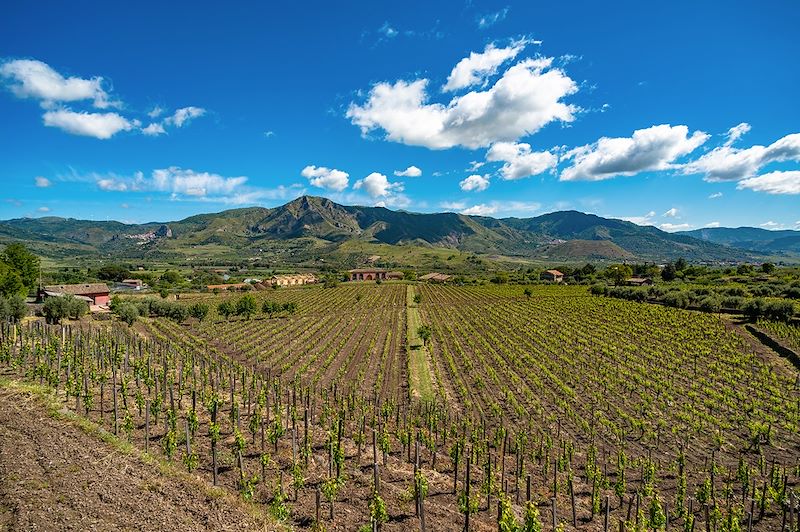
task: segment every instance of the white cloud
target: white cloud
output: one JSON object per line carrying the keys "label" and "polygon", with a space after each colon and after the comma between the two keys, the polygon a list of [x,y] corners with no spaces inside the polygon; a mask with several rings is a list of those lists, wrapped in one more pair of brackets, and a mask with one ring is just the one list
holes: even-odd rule
{"label": "white cloud", "polygon": [[119,132],[131,130],[135,124],[117,113],[100,113],[76,112],[66,109],[60,109],[46,112],[43,116],[45,126],[58,128],[69,133],[101,139],[107,139]]}
{"label": "white cloud", "polygon": [[397,182],[393,183],[388,181],[387,176],[377,172],[373,172],[364,178],[355,182],[353,188],[356,190],[363,189],[371,198],[388,197],[394,192],[400,192],[404,189],[402,183]]}
{"label": "white cloud", "polygon": [[164,123],[168,125],[174,125],[179,128],[195,118],[203,116],[206,112],[206,110],[202,108],[193,106],[186,107],[177,109],[171,116],[165,118]]}
{"label": "white cloud", "polygon": [[269,130],[264,132],[264,136],[267,138],[269,138],[275,136],[275,132],[271,130]]}
{"label": "white cloud", "polygon": [[151,110],[146,114],[152,119],[154,119],[163,114],[164,110],[164,109],[157,105]]}
{"label": "white cloud", "polygon": [[646,171],[666,170],[674,167],[673,163],[677,159],[692,152],[710,137],[704,132],[695,131],[690,137],[688,127],[684,125],[672,126],[664,124],[634,131],[632,137],[608,138],[603,136],[596,143],[575,148],[566,153],[563,159],[573,159],[573,164],[561,172],[560,180],[565,181],[584,180],[595,181],[608,179],[618,176],[629,176]]}
{"label": "white cloud", "polygon": [[493,205],[482,204],[478,204],[463,210],[461,214],[473,216],[489,216],[497,212],[497,207]]}
{"label": "white cloud", "polygon": [[470,166],[467,168],[467,172],[475,172],[487,163],[480,161],[470,161]]}
{"label": "white cloud", "polygon": [[671,208],[665,212],[664,212],[662,216],[672,218],[676,217],[678,213],[678,209],[674,207],[672,208]]}
{"label": "white cloud", "polygon": [[476,174],[469,176],[463,180],[459,184],[461,190],[469,192],[470,191],[474,191],[478,192],[486,190],[490,184],[488,177]]}
{"label": "white cloud", "polygon": [[103,77],[95,77],[88,79],[77,77],[64,77],[44,62],[28,59],[7,61],[0,66],[0,77],[4,78],[11,91],[19,98],[33,98],[41,101],[44,106],[48,107],[58,102],[70,102],[84,100],[93,100],[93,105],[98,108],[105,108],[116,103],[109,101],[109,94],[102,88]]}
{"label": "white cloud", "polygon": [[388,38],[393,38],[397,36],[399,32],[391,26],[388,22],[384,22],[384,24],[377,31],[382,34]]}
{"label": "white cloud", "polygon": [[721,192],[716,192],[711,194],[707,197],[710,199],[717,199],[723,196],[723,193]]}
{"label": "white cloud", "polygon": [[555,167],[558,161],[557,156],[549,152],[532,152],[530,145],[526,143],[498,142],[491,146],[486,155],[486,160],[494,162],[501,161],[505,163],[500,169],[501,177],[506,180],[514,180],[540,174]]}
{"label": "white cloud", "polygon": [[454,98],[448,103],[430,103],[427,91],[429,80],[421,79],[409,82],[401,80],[394,83],[382,82],[373,86],[366,101],[361,106],[351,102],[346,114],[353,124],[359,126],[364,136],[375,130],[383,130],[386,140],[435,149],[443,149],[459,146],[475,149],[501,141],[512,141],[535,132],[553,121],[572,122],[578,107],[562,102],[563,98],[578,91],[577,84],[560,69],[552,67],[552,58],[525,59],[508,68],[494,85],[483,91],[472,91]]}
{"label": "white cloud", "polygon": [[469,56],[460,60],[452,70],[442,88],[443,92],[454,91],[477,85],[485,84],[488,78],[496,74],[499,66],[515,57],[524,49],[527,44],[525,40],[519,40],[504,48],[498,48],[492,43],[488,44],[482,53],[471,52]]}
{"label": "white cloud", "polygon": [[310,165],[305,167],[301,172],[302,176],[307,178],[312,185],[319,188],[340,192],[347,188],[349,181],[349,174],[340,170]]}
{"label": "white cloud", "polygon": [[784,227],[780,224],[771,220],[760,224],[760,227],[763,227],[767,229],[778,229]]}
{"label": "white cloud", "polygon": [[800,161],[800,133],[787,135],[768,146],[755,145],[744,149],[735,148],[727,145],[715,148],[698,159],[684,165],[682,169],[684,174],[704,174],[704,179],[711,182],[724,181],[736,181],[754,177],[761,168],[773,162]]}
{"label": "white cloud", "polygon": [[736,142],[740,138],[745,134],[751,130],[750,124],[743,122],[729,129],[726,135],[726,140],[723,146],[730,146]]}
{"label": "white cloud", "polygon": [[649,211],[648,213],[642,216],[636,216],[620,217],[620,219],[631,222],[638,225],[646,226],[650,225],[654,225],[653,219],[656,215],[656,211]]}
{"label": "white cloud", "polygon": [[213,173],[196,171],[173,166],[167,168],[153,170],[149,178],[141,171],[127,177],[116,174],[90,174],[86,176],[67,176],[71,180],[87,180],[95,182],[99,190],[118,192],[160,192],[169,194],[171,199],[181,201],[199,201],[238,205],[258,203],[263,200],[288,199],[305,194],[305,188],[279,186],[273,189],[265,189],[247,186],[248,177],[242,176],[228,177]]}
{"label": "white cloud", "polygon": [[45,213],[50,212],[51,209],[48,207],[44,206],[37,208],[37,211],[41,213]]}
{"label": "white cloud", "polygon": [[450,202],[446,201],[440,203],[439,206],[443,209],[450,211],[460,211],[466,208],[466,203],[461,201],[456,201]]}
{"label": "white cloud", "polygon": [[704,227],[709,228],[716,228],[721,226],[720,222],[716,221],[712,221],[705,225]]}
{"label": "white cloud", "polygon": [[747,178],[739,182],[737,186],[738,189],[749,189],[770,194],[800,194],[800,171],[776,171],[754,177]]}
{"label": "white cloud", "polygon": [[490,13],[482,16],[477,19],[479,29],[484,29],[490,27],[499,22],[505,19],[507,15],[509,10],[508,5],[502,9],[496,12]]}
{"label": "white cloud", "polygon": [[500,215],[507,216],[525,216],[535,212],[541,209],[541,204],[535,202],[513,201],[490,201],[492,202],[474,205],[461,211],[461,214],[469,215],[484,216]]}
{"label": "white cloud", "polygon": [[47,188],[51,186],[52,186],[52,182],[47,178],[42,176],[38,176],[34,178],[35,184],[36,187],[43,188]]}
{"label": "white cloud", "polygon": [[398,171],[399,170],[394,171],[394,175],[400,177],[418,177],[422,175],[422,170],[416,166],[412,165],[405,169],[406,170]]}
{"label": "white cloud", "polygon": [[162,124],[154,122],[142,129],[142,133],[148,136],[158,136],[166,133],[166,132]]}
{"label": "white cloud", "polygon": [[692,225],[687,223],[676,224],[668,223],[663,223],[658,226],[664,231],[671,232],[687,230],[692,228]]}

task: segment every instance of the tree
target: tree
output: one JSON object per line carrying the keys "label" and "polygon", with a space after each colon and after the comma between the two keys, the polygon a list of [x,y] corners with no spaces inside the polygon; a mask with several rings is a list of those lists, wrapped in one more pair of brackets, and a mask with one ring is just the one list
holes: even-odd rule
{"label": "tree", "polygon": [[26,293],[26,289],[19,273],[5,263],[0,262],[0,295],[7,297]]}
{"label": "tree", "polygon": [[596,272],[596,268],[593,264],[589,263],[588,263],[582,267],[580,271],[586,276],[592,275]]}
{"label": "tree", "polygon": [[42,311],[48,323],[53,324],[58,324],[63,319],[69,318],[78,319],[88,311],[88,306],[86,302],[69,295],[61,297],[51,297],[46,300],[42,308]]}
{"label": "tree", "polygon": [[262,305],[262,312],[268,315],[271,320],[274,314],[280,312],[281,308],[280,304],[274,301],[266,300]]}
{"label": "tree", "polygon": [[423,341],[423,346],[426,346],[432,335],[432,331],[430,327],[426,325],[420,325],[417,330],[417,334]]}
{"label": "tree", "polygon": [[771,274],[774,272],[776,268],[774,264],[769,262],[766,262],[761,265],[761,271],[766,274]]}
{"label": "tree", "polygon": [[296,312],[297,308],[297,303],[293,302],[287,302],[282,305],[282,309],[285,311],[290,315],[294,314]]}
{"label": "tree", "polygon": [[19,276],[25,289],[29,291],[36,287],[40,271],[40,262],[38,257],[30,252],[23,244],[17,243],[8,244],[0,257],[0,261],[4,263]]}
{"label": "tree", "polygon": [[683,257],[679,257],[675,262],[674,266],[676,271],[680,272],[685,270],[687,268],[688,264],[686,260]]}
{"label": "tree", "polygon": [[0,296],[0,320],[5,321],[18,322],[28,314],[28,308],[23,298],[19,295],[15,295],[8,298]]}
{"label": "tree", "polygon": [[676,277],[676,270],[675,266],[672,262],[668,262],[661,271],[661,279],[667,282],[673,281]]}
{"label": "tree", "polygon": [[632,276],[632,271],[631,267],[625,264],[618,264],[609,266],[605,271],[604,275],[608,278],[613,281],[615,286],[617,286],[622,282]]}
{"label": "tree", "polygon": [[252,295],[248,294],[241,297],[237,302],[235,311],[237,315],[243,316],[247,319],[251,319],[258,311],[257,303],[255,299]]}
{"label": "tree", "polygon": [[195,318],[199,321],[203,321],[208,314],[210,309],[208,305],[203,303],[196,303],[189,306],[188,311],[190,316]]}
{"label": "tree", "polygon": [[421,294],[418,293],[413,296],[413,300],[415,304],[419,304],[421,302],[422,298]]}
{"label": "tree", "polygon": [[120,320],[124,322],[130,326],[136,321],[139,315],[139,311],[137,307],[132,303],[128,302],[124,302],[116,307],[115,312]]}
{"label": "tree", "polygon": [[160,282],[164,283],[168,285],[175,285],[179,284],[183,282],[183,278],[179,272],[172,270],[168,270],[163,273],[160,278]]}
{"label": "tree", "polygon": [[106,265],[97,270],[97,276],[98,278],[105,281],[114,281],[119,282],[129,277],[130,275],[129,271],[124,267],[120,265]]}
{"label": "tree", "polygon": [[232,302],[225,300],[218,304],[217,310],[219,314],[223,316],[226,320],[230,318],[230,316],[234,314],[236,310]]}

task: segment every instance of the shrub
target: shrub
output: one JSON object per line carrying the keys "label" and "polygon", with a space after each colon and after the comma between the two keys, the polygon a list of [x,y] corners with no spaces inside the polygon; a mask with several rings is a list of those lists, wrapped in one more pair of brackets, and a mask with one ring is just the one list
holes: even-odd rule
{"label": "shrub", "polygon": [[744,303],[741,308],[742,310],[748,318],[754,321],[763,315],[765,310],[766,304],[764,300],[760,298],[751,299]]}
{"label": "shrub", "polygon": [[139,316],[139,310],[135,304],[128,302],[123,302],[115,307],[114,312],[119,318],[121,320],[126,323],[131,327]]}
{"label": "shrub", "polygon": [[745,301],[744,297],[734,296],[731,296],[722,298],[722,307],[728,309],[740,309],[743,305]]}
{"label": "shrub", "polygon": [[607,293],[608,289],[606,285],[602,284],[595,284],[590,287],[590,293],[593,295],[604,295]]}
{"label": "shrub", "polygon": [[662,299],[665,305],[672,307],[679,308],[684,308],[688,307],[690,302],[689,297],[687,293],[682,291],[674,291],[664,295]]}
{"label": "shrub", "polygon": [[719,312],[722,306],[721,301],[719,298],[712,296],[708,296],[700,300],[699,305],[700,309],[706,312]]}
{"label": "shrub", "polygon": [[772,301],[765,304],[763,311],[764,316],[772,320],[789,322],[793,318],[794,312],[794,306],[792,302],[788,301]]}

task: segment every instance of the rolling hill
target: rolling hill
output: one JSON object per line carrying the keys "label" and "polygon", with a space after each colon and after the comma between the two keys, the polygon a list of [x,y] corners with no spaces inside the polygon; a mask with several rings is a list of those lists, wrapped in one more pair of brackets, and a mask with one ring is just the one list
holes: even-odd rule
{"label": "rolling hill", "polygon": [[681,232],[681,234],[698,239],[740,249],[751,250],[762,253],[771,254],[800,255],[800,231],[788,230],[769,230],[751,227],[721,228],[707,228]]}
{"label": "rolling hill", "polygon": [[186,256],[206,251],[242,257],[280,250],[282,260],[289,262],[314,254],[323,256],[345,248],[344,243],[354,243],[451,249],[466,253],[520,257],[535,260],[641,260],[664,261],[682,257],[697,261],[731,261],[754,259],[756,254],[692,235],[667,233],[651,226],[639,226],[630,222],[573,211],[562,211],[531,218],[496,218],[448,213],[425,214],[391,210],[381,207],[345,206],[322,197],[303,196],[277,208],[253,207],[193,216],[179,221],[128,224],[112,221],[90,221],[52,217],[15,219],[0,222],[0,242],[23,241],[40,253],[56,257],[90,254],[122,258]]}

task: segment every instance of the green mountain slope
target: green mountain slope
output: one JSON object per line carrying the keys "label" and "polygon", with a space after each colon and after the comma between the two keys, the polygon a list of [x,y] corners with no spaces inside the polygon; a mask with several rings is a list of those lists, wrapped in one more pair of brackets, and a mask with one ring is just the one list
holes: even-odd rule
{"label": "green mountain slope", "polygon": [[746,250],[753,250],[759,252],[792,255],[800,255],[800,231],[788,230],[769,230],[751,227],[721,228],[706,228],[682,232],[680,234],[705,241]]}
{"label": "green mountain slope", "polygon": [[15,240],[29,242],[36,250],[52,249],[54,255],[96,253],[119,258],[189,256],[221,254],[233,257],[256,256],[269,250],[282,253],[281,260],[306,260],[313,255],[322,256],[336,251],[345,243],[359,242],[381,245],[403,245],[452,249],[470,253],[548,260],[671,260],[681,256],[691,260],[721,261],[750,259],[754,254],[688,235],[666,233],[654,227],[642,227],[629,222],[572,211],[555,212],[532,218],[511,218],[499,219],[450,213],[420,214],[377,207],[343,206],[325,198],[304,196],[276,208],[246,208],[193,216],[179,221],[127,224],[111,221],[90,221],[58,218],[18,219],[0,222],[0,243]]}

